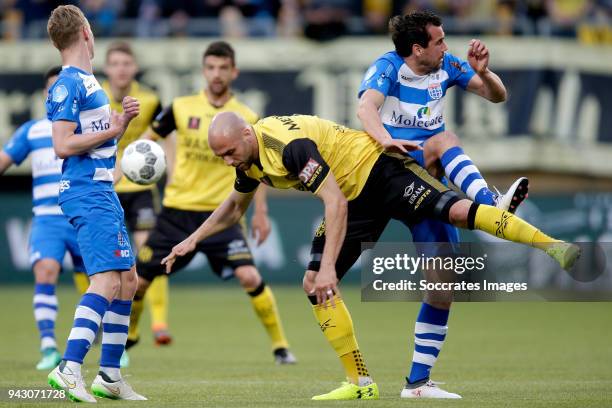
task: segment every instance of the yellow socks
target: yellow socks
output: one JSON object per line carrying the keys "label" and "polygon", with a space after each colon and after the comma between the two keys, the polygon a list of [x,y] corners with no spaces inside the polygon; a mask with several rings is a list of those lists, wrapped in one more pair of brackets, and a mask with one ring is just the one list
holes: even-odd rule
{"label": "yellow socks", "polygon": [[256,289],[248,291],[254,310],[265,328],[272,342],[273,351],[280,348],[288,348],[289,346],[284,333],[274,296],[270,288],[263,282]]}
{"label": "yellow socks", "polygon": [[140,318],[142,314],[144,306],[143,298],[138,295],[136,295],[133,300],[132,305],[130,317],[130,323],[128,331],[128,340],[126,346],[126,350],[128,347],[128,343],[130,347],[138,341],[139,337],[139,329],[138,327]]}
{"label": "yellow socks", "polygon": [[[544,250],[552,244],[559,241],[543,233],[538,229],[520,218],[508,212],[499,209],[495,207],[481,204],[477,206],[476,212],[473,221],[473,228],[486,232],[494,236],[511,241],[526,244]],[[470,210],[471,213],[473,206]]]}
{"label": "yellow socks", "polygon": [[87,290],[89,286],[89,279],[86,273],[84,272],[74,272],[73,274],[73,278],[75,286],[79,294],[83,295]]}
{"label": "yellow socks", "polygon": [[336,296],[334,308],[328,300],[327,308],[321,305],[313,305],[313,311],[316,318],[323,333],[330,345],[334,348],[344,367],[347,377],[351,383],[361,386],[369,385],[372,382],[355,338],[353,325],[351,317],[342,299]]}
{"label": "yellow socks", "polygon": [[163,330],[167,330],[168,326],[168,302],[169,298],[168,283],[168,275],[161,275],[154,278],[150,286],[147,291],[145,298],[151,309],[151,326],[153,331]]}

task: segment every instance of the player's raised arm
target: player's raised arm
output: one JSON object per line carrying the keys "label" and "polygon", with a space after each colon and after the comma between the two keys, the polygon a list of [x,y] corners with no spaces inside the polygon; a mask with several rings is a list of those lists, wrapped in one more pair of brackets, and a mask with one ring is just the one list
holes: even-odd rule
{"label": "player's raised arm", "polygon": [[471,67],[476,73],[468,83],[467,90],[476,94],[494,103],[504,102],[507,98],[507,91],[500,77],[488,68],[489,62],[489,51],[486,45],[481,41],[473,38],[470,42],[468,52],[468,61]]}
{"label": "player's raised arm", "polygon": [[195,231],[187,238],[172,249],[172,252],[160,262],[166,266],[166,273],[170,272],[177,256],[182,256],[194,250],[199,242],[236,224],[246,211],[255,194],[255,190],[247,193],[242,193],[238,191],[233,191],[227,199],[218,207],[214,211],[199,228]]}

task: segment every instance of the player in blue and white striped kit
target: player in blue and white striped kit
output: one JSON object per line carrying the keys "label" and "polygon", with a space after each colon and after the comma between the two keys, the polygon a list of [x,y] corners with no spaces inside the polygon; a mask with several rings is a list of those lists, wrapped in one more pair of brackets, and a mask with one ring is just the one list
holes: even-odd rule
{"label": "player in blue and white striped kit", "polygon": [[124,222],[124,214],[113,187],[113,177],[118,138],[122,136],[129,123],[139,112],[138,100],[127,96],[122,102],[124,113],[110,112],[109,99],[92,73],[92,62],[94,51],[94,37],[87,19],[76,6],[58,6],[50,16],[47,28],[54,46],[60,51],[63,67],[56,82],[49,91],[46,105],[48,118],[52,121],[53,146],[56,154],[64,159],[59,191],[59,205],[77,232],[77,239],[90,282],[90,286],[77,307],[73,327],[70,333],[62,362],[48,376],[49,384],[58,389],[64,389],[72,400],[87,402],[97,402],[87,391],[81,372],[81,366],[101,323],[103,328],[100,368],[91,388],[94,395],[115,399],[143,400],[147,398],[134,392],[120,374],[120,358],[125,348],[132,300],[137,286],[137,276],[128,234]]}
{"label": "player in blue and white striped kit", "polygon": [[[58,300],[55,293],[56,286],[66,252],[70,253],[75,271],[81,272],[85,271],[76,239],[76,231],[64,216],[58,204],[59,184],[61,173],[62,160],[58,159],[53,150],[51,132],[51,123],[47,118],[38,120],[31,120],[19,127],[0,152],[0,174],[4,173],[12,164],[19,165],[30,155],[31,161],[33,184],[33,215],[29,246],[30,260],[35,278],[35,287],[33,300],[34,314],[40,336],[41,344],[40,349],[42,357],[35,367],[40,370],[49,370],[55,367],[62,358],[58,351],[55,336],[55,324],[58,306]],[[62,67],[53,67],[45,75],[45,96],[50,86],[55,82]]]}
{"label": "player in blue and white striped kit", "polygon": [[[462,149],[456,135],[445,128],[444,115],[444,97],[448,88],[455,85],[496,103],[506,100],[506,90],[500,78],[488,69],[489,55],[487,47],[477,39],[470,42],[467,62],[448,53],[440,18],[430,12],[415,12],[407,15],[392,17],[389,27],[396,50],[383,55],[366,72],[359,91],[360,100],[358,114],[365,130],[388,150],[409,154],[436,177],[445,176],[476,203],[495,206],[512,214],[527,196],[528,180],[523,177],[517,179],[504,196],[491,192],[478,169]],[[445,339],[452,293],[426,293],[415,326],[415,347],[412,364],[405,388],[400,395],[404,398],[462,398],[458,395],[440,389],[429,377]],[[458,242],[458,232],[453,226],[432,220],[427,220],[409,226],[415,243]]]}

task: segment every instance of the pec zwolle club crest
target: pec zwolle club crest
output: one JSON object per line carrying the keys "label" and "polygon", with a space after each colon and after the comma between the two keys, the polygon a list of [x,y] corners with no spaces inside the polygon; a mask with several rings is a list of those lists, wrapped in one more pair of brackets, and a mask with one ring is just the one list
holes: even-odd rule
{"label": "pec zwolle club crest", "polygon": [[430,84],[428,87],[428,93],[431,98],[435,100],[442,98],[443,94],[442,88],[440,83],[433,83],[435,84]]}

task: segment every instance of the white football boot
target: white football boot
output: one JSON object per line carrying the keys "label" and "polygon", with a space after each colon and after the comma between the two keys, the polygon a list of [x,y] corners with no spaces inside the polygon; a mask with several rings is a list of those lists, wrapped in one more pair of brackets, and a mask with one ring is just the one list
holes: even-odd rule
{"label": "white football boot", "polygon": [[529,180],[525,177],[520,177],[513,183],[505,194],[498,194],[495,198],[495,207],[507,212],[514,213],[522,202],[527,198],[528,194]]}
{"label": "white football boot", "polygon": [[100,372],[93,381],[91,388],[93,394],[98,397],[120,400],[147,400],[147,398],[135,392],[129,384],[122,378],[120,380],[112,382],[107,376]]}
{"label": "white football boot", "polygon": [[422,385],[411,388],[411,384],[406,384],[405,388],[401,392],[401,398],[425,398],[448,399],[461,399],[462,397],[455,393],[451,393],[441,389],[435,382],[429,380]]}
{"label": "white football boot", "polygon": [[81,374],[79,373],[75,373],[69,368],[64,366],[62,371],[60,370],[60,366],[58,366],[50,372],[48,376],[48,382],[54,389],[63,390],[66,392],[69,399],[76,402],[85,402],[96,403],[97,401],[92,395],[87,392],[85,383]]}

